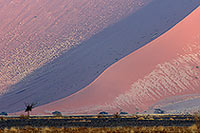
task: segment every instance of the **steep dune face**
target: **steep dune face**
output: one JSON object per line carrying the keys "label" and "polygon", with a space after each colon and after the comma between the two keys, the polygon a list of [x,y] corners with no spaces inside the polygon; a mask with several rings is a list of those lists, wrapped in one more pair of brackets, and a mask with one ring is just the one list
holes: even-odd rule
{"label": "steep dune face", "polygon": [[96,113],[102,110],[110,112],[114,112],[122,109],[131,113],[134,113],[138,111],[143,111],[159,101],[172,96],[190,95],[200,93],[200,46],[200,24],[199,26],[200,18],[200,6],[197,9],[166,33],[157,39],[151,42],[142,48],[134,52],[116,63],[110,67],[94,81],[94,82],[84,89],[68,97],[46,105],[36,108],[34,113],[48,113],[55,110],[61,111],[65,114],[74,113]]}
{"label": "steep dune face", "polygon": [[[0,3],[0,74],[0,98],[9,93],[15,94],[5,100],[7,105],[0,106],[0,110],[9,110],[11,106],[9,105],[16,105],[16,103],[21,103],[22,108],[24,101],[31,97],[31,102],[38,98],[40,102],[49,102],[55,99],[54,98],[47,99],[43,96],[37,97],[38,94],[44,94],[51,95],[59,92],[55,98],[61,98],[64,90],[66,92],[65,96],[74,92],[69,89],[66,91],[63,87],[64,85],[62,81],[56,81],[57,87],[53,86],[52,94],[45,93],[52,91],[48,89],[52,82],[48,80],[48,75],[52,70],[46,70],[36,73],[34,77],[25,81],[31,81],[31,85],[26,83],[19,87],[13,86],[19,82],[23,82],[26,78],[29,75],[39,68],[52,61],[57,59],[61,54],[70,52],[69,50],[74,49],[84,41],[88,40],[92,36],[101,31],[105,28],[128,16],[130,14],[136,11],[153,0],[75,0],[19,0],[1,0]],[[16,94],[23,94],[24,95],[16,96]],[[24,91],[26,90],[30,91],[27,93]],[[19,108],[18,104],[15,109]],[[40,79],[46,75],[47,77]],[[62,79],[62,74],[59,78]],[[54,64],[55,67],[58,64]],[[74,73],[70,74],[74,76]],[[76,91],[81,88],[77,88]]]}
{"label": "steep dune face", "polygon": [[51,61],[60,55],[64,51],[66,51],[86,40],[109,25],[123,18],[140,7],[152,0],[112,0],[108,1],[104,0],[80,0],[76,1],[72,0],[23,0],[1,0],[0,5],[0,71],[0,93],[2,94],[9,91],[8,87],[16,83],[32,72],[46,63]]}
{"label": "steep dune face", "polygon": [[0,32],[0,37],[1,41],[0,46],[0,64],[1,62],[0,79],[0,101],[7,104],[0,104],[0,109],[9,112],[13,112],[24,109],[24,102],[37,102],[39,106],[68,96],[80,90],[85,87],[93,81],[107,68],[111,65],[159,36],[181,20],[200,4],[200,0],[169,0],[165,1],[157,0],[104,0],[84,0],[80,1],[68,0],[51,0],[53,1],[41,0],[24,1],[22,0],[14,1],[1,1],[0,16]]}

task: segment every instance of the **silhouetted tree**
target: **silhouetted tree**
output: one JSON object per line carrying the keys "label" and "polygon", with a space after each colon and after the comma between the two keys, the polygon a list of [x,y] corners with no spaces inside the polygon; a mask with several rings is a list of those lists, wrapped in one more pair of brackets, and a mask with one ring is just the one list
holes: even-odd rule
{"label": "silhouetted tree", "polygon": [[25,107],[26,105],[25,113],[26,111],[29,118],[30,114],[30,113],[36,104],[37,103],[25,103]]}

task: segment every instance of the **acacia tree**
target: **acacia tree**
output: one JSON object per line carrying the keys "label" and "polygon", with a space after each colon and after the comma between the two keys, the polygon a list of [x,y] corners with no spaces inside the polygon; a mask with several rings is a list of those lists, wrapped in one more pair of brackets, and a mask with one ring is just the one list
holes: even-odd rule
{"label": "acacia tree", "polygon": [[27,112],[27,115],[29,118],[30,114],[30,113],[36,104],[37,103],[25,103],[25,108],[26,106],[25,112]]}

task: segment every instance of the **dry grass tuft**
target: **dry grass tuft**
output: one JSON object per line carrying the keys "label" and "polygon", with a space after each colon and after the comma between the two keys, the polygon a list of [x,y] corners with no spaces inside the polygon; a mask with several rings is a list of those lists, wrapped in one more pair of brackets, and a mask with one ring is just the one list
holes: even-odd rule
{"label": "dry grass tuft", "polygon": [[18,118],[23,119],[29,119],[29,116],[27,115],[22,115],[24,114],[20,115],[20,117]]}
{"label": "dry grass tuft", "polygon": [[136,120],[145,120],[145,118],[144,117],[140,117]]}
{"label": "dry grass tuft", "polygon": [[111,128],[107,127],[103,128],[93,128],[79,127],[63,128],[65,127],[60,128],[50,127],[39,128],[35,128],[28,126],[24,128],[17,128],[13,127],[9,129],[7,128],[0,130],[0,133],[38,133],[36,132],[45,133],[143,133],[141,132],[146,133],[165,132],[170,132],[183,133],[181,132],[189,133],[193,133],[200,132],[200,129],[197,128],[197,125],[194,125],[190,127],[161,127],[163,126],[155,127],[117,127]]}

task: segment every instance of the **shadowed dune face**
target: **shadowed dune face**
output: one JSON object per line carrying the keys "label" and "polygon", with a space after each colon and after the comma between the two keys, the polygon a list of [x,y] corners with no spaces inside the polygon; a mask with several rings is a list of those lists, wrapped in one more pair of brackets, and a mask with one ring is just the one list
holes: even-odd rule
{"label": "shadowed dune face", "polygon": [[[48,103],[70,95],[78,91],[86,86],[94,80],[107,68],[115,62],[151,41],[159,36],[182,19],[199,5],[200,0],[169,0],[165,1],[155,0],[128,0],[92,1],[88,0],[78,1],[69,0],[45,1],[24,1],[5,1],[0,11],[0,18],[4,18],[1,26],[0,35],[3,39],[0,48],[1,71],[0,72],[1,76],[0,85],[1,92],[0,101],[7,104],[0,104],[0,109],[9,112],[15,112],[24,108],[24,102],[36,102],[40,105]],[[8,24],[3,24],[4,21]],[[122,21],[114,23],[120,20]]]}
{"label": "shadowed dune face", "polygon": [[200,6],[195,11],[162,36],[124,58],[110,67],[98,78],[94,82],[84,89],[73,95],[49,104],[36,108],[34,112],[37,113],[48,113],[55,110],[59,110],[67,114],[70,113],[96,113],[102,110],[107,111],[112,113],[121,109],[133,113],[146,110],[154,104],[163,99],[177,96],[186,95],[199,94],[200,90],[200,43],[200,24],[199,26],[200,18]]}
{"label": "shadowed dune face", "polygon": [[0,71],[0,94],[5,93],[9,91],[8,87],[16,83],[32,72],[46,63],[51,61],[57,57],[62,53],[81,43],[111,24],[116,22],[147,3],[152,0],[108,0],[110,1],[102,0],[62,0],[13,0],[1,0],[0,5]]}
{"label": "shadowed dune face", "polygon": [[[44,86],[49,83],[48,77],[44,79],[39,78],[48,74],[51,70],[46,70],[36,73],[33,79],[32,78],[25,81],[31,81],[31,85],[27,85],[26,83],[19,87],[12,86],[19,82],[23,82],[26,78],[29,75],[37,69],[54,60],[63,53],[68,53],[69,49],[74,49],[84,41],[88,40],[92,36],[101,31],[105,28],[128,16],[130,14],[136,11],[153,0],[100,0],[56,0],[27,0],[29,1],[21,0],[1,0],[0,3],[0,75],[0,97],[12,91],[18,91],[13,94],[19,94],[28,89],[32,91],[31,92],[22,96],[13,96],[9,99],[13,101],[9,104],[9,100],[6,100],[8,107],[0,107],[0,109],[4,109],[7,110],[10,105],[15,105],[16,101],[18,104],[22,98],[25,102],[31,96],[33,96],[37,93],[42,94],[40,93],[47,94],[43,90],[51,92],[47,87],[52,85]],[[62,92],[58,92],[63,94],[63,81],[59,81],[53,84],[62,84],[59,86],[53,88],[53,94],[57,89],[61,88]],[[49,102],[53,100],[42,100],[40,96],[39,101]],[[70,94],[75,91],[67,91],[66,95]],[[39,87],[33,83],[40,83]],[[60,98],[58,93],[56,98]],[[14,97],[19,97],[16,99],[11,99]],[[33,98],[34,101],[39,98]],[[24,101],[21,102],[23,105]],[[31,86],[31,89],[28,88]],[[58,75],[56,71],[56,75]]]}

